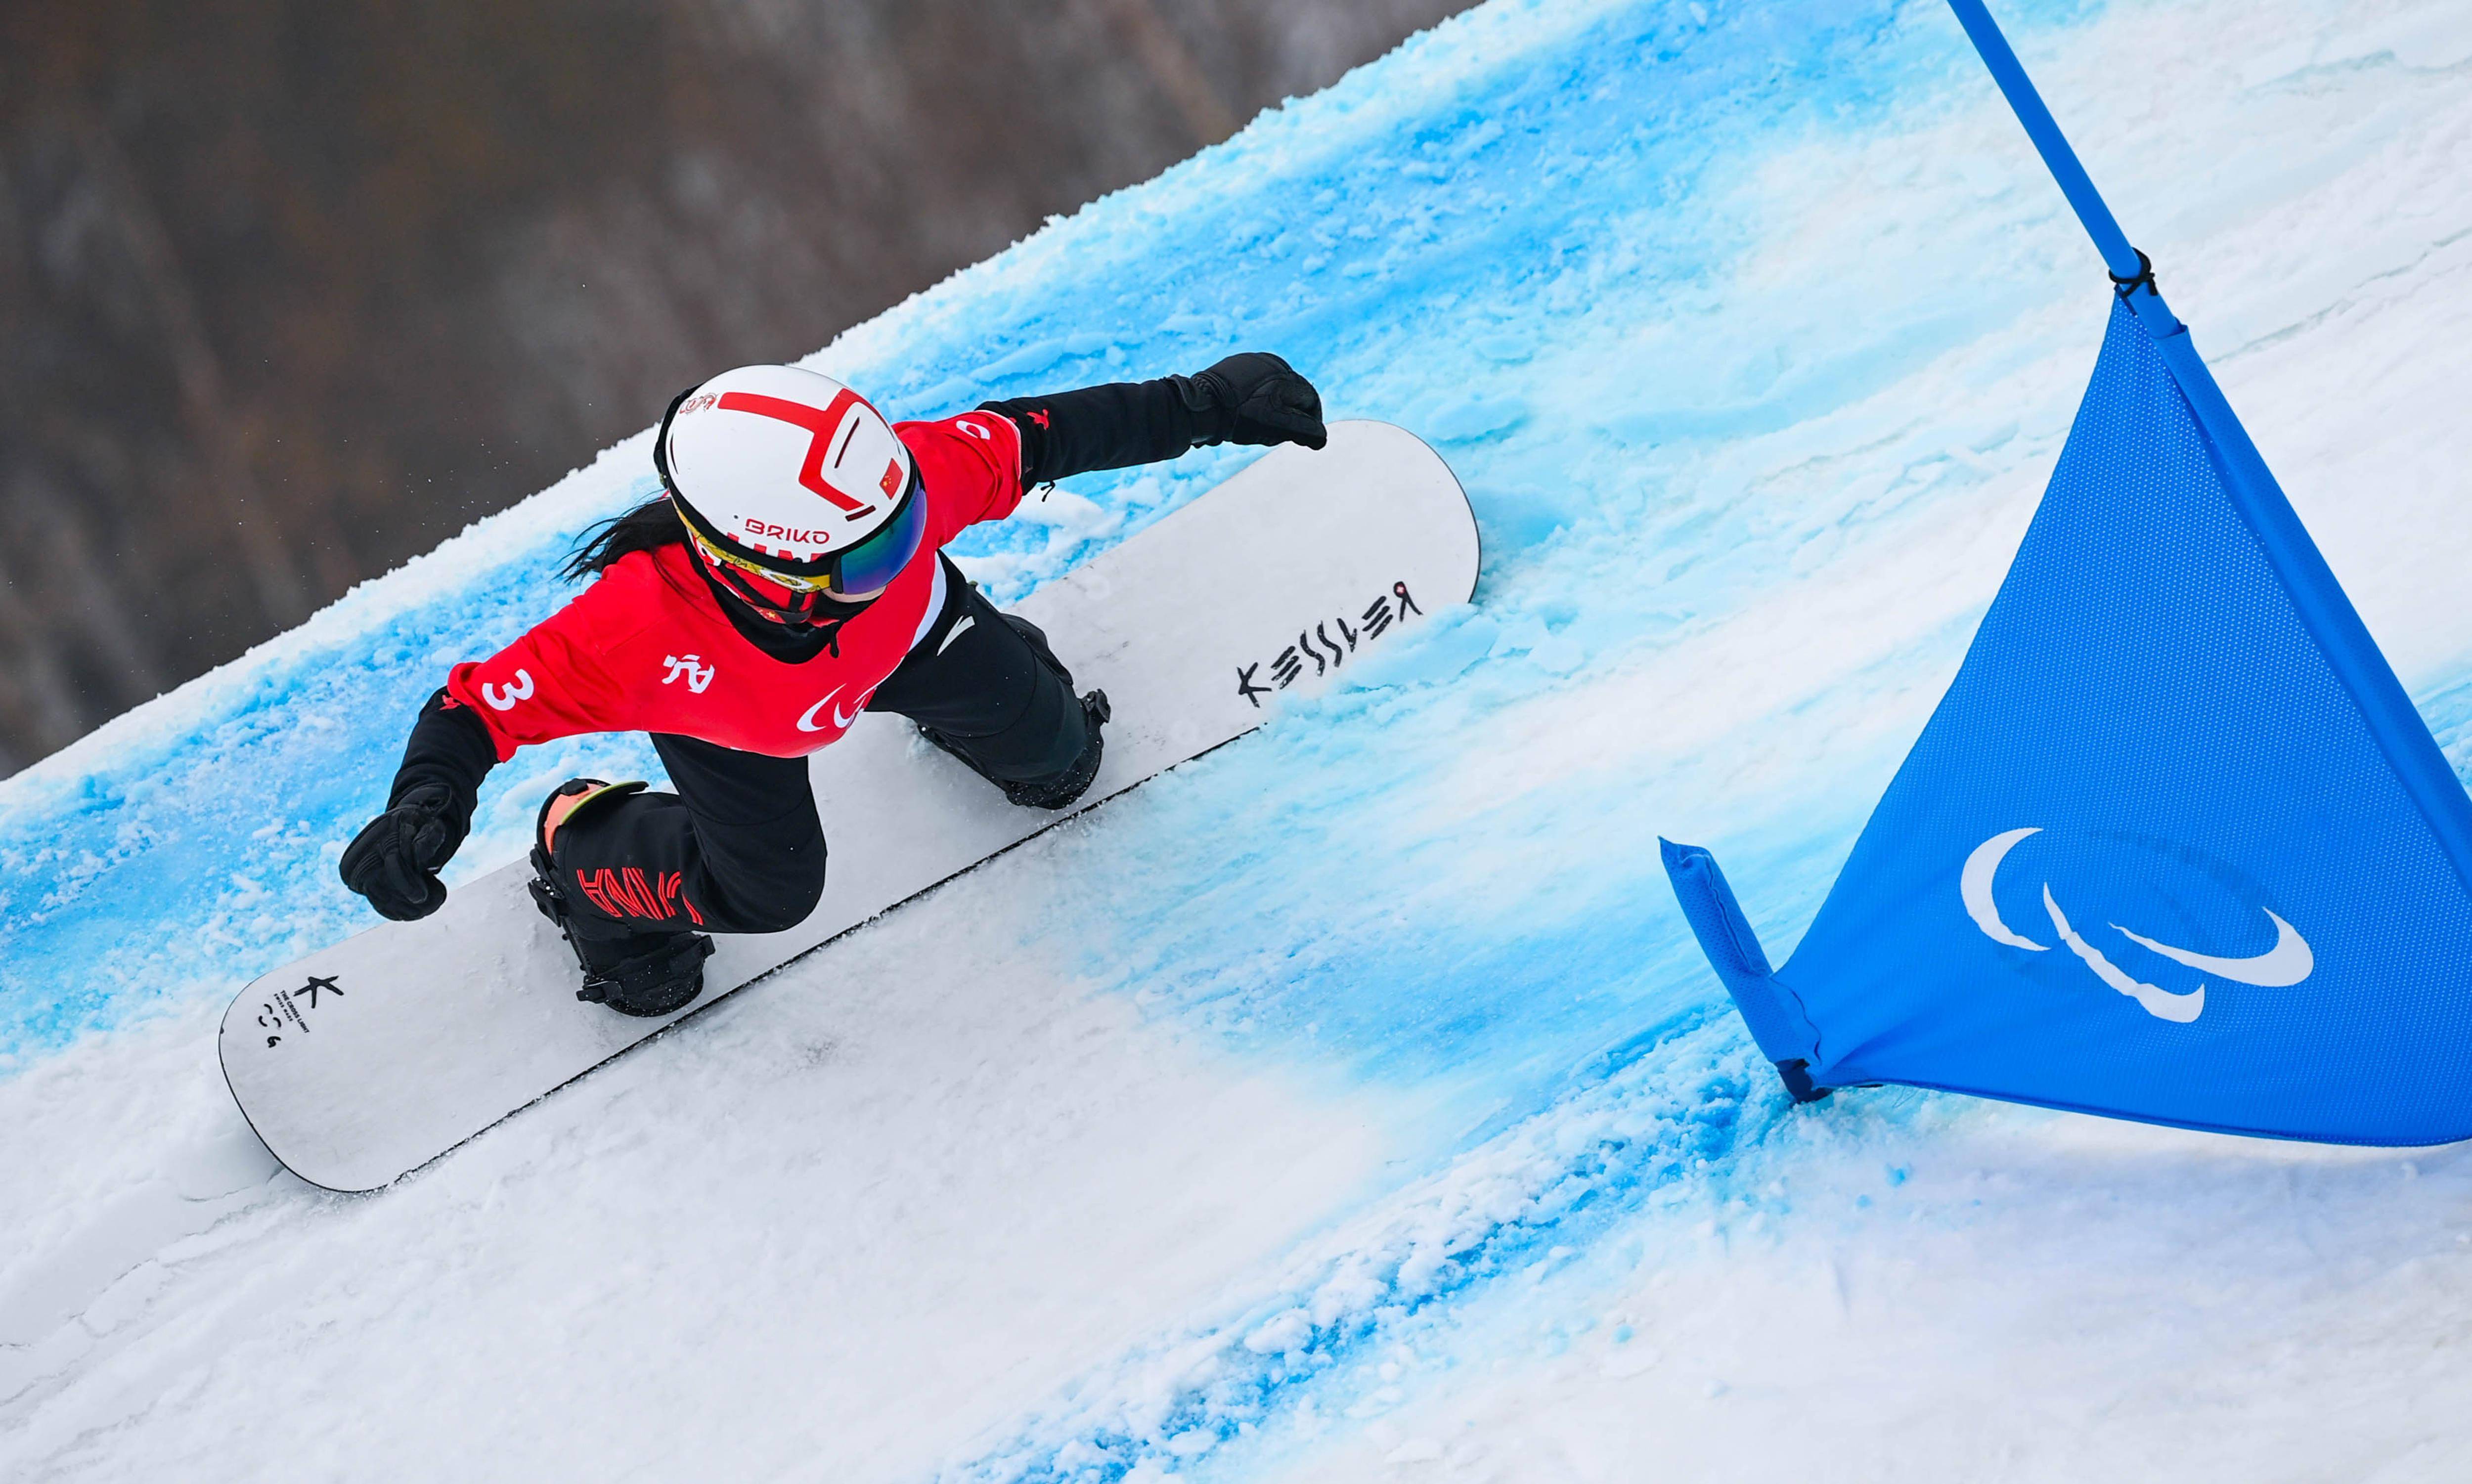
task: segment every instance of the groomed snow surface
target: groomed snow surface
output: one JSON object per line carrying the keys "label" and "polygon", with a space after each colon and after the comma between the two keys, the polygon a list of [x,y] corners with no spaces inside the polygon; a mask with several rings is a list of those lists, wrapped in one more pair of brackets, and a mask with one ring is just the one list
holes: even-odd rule
{"label": "groomed snow surface", "polygon": [[[1792,1478],[2460,1480],[2472,1476],[2472,1158],[2249,1142],[1887,1090],[1790,1107],[1687,938],[1654,859],[1658,833],[1718,848],[1782,957],[1955,666],[2047,478],[2104,329],[2102,269],[1939,4],[1496,0],[1150,184],[1105,200],[844,337],[816,361],[908,414],[1276,347],[1319,378],[1332,410],[1423,431],[1462,473],[1487,543],[1479,601],[1390,667],[806,959],[376,1196],[332,1197],[275,1171],[231,1109],[213,1058],[219,1012],[248,978],[370,921],[332,877],[341,843],[379,801],[406,722],[450,661],[489,651],[562,597],[543,572],[577,529],[651,489],[644,438],[0,789],[0,1475],[14,1479],[1626,1480]],[[2456,0],[2224,0],[2079,6],[2003,5],[2022,53],[2452,757],[2472,755],[2472,12]],[[1248,456],[1224,450],[1062,490],[963,553],[1000,597],[1017,596],[1209,486]],[[540,789],[575,772],[643,776],[649,750],[615,739],[529,752],[496,775],[461,877],[512,858]]]}

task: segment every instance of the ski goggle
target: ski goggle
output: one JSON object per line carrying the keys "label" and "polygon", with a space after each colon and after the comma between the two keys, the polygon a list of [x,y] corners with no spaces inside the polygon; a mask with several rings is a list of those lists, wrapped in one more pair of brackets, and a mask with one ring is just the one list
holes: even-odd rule
{"label": "ski goggle", "polygon": [[844,601],[871,596],[889,584],[908,567],[922,546],[927,523],[927,502],[920,497],[920,483],[914,473],[902,499],[885,524],[866,538],[824,558],[822,571],[804,575],[781,571],[726,551],[688,524],[688,532],[697,549],[732,590],[756,601],[754,595],[743,590],[733,577],[751,577],[794,595],[822,596]]}

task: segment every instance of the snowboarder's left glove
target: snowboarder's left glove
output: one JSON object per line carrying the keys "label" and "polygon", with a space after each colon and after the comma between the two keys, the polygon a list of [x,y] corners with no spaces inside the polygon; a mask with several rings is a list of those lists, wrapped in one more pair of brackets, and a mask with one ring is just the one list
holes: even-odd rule
{"label": "snowboarder's left glove", "polygon": [[443,905],[447,892],[437,873],[461,845],[464,830],[458,827],[451,790],[442,783],[425,783],[405,790],[392,807],[367,825],[344,850],[339,874],[348,888],[365,897],[383,917],[407,922],[427,916]]}
{"label": "snowboarder's left glove", "polygon": [[1198,424],[1195,447],[1225,441],[1254,446],[1294,442],[1318,451],[1327,444],[1320,399],[1313,385],[1277,355],[1265,352],[1246,352],[1227,357],[1194,377],[1170,377]]}

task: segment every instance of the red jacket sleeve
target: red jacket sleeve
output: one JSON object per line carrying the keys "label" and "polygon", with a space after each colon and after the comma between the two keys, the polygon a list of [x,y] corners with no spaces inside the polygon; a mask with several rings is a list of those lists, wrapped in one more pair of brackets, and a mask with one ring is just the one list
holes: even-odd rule
{"label": "red jacket sleeve", "polygon": [[940,547],[970,525],[1010,517],[1022,500],[1020,435],[1010,419],[999,413],[982,411],[930,422],[905,422],[894,426],[896,434],[910,449],[930,494],[936,528],[930,531],[932,544]]}
{"label": "red jacket sleeve", "polygon": [[502,763],[519,747],[571,736],[629,729],[624,692],[598,659],[600,654],[641,625],[640,607],[630,602],[625,590],[639,574],[614,567],[581,594],[489,659],[460,664],[451,669],[445,689],[451,702],[469,708],[486,725]]}

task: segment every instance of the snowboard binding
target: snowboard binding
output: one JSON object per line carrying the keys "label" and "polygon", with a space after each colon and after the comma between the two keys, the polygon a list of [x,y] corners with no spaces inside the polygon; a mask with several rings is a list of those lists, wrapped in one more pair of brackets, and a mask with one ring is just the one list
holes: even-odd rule
{"label": "snowboard binding", "polygon": [[559,786],[544,801],[536,825],[531,860],[534,874],[526,885],[537,908],[555,925],[575,954],[584,977],[576,998],[633,1017],[664,1017],[691,1003],[702,992],[702,963],[716,950],[708,935],[684,930],[639,931],[576,908],[560,885],[563,876],[544,836],[555,839],[549,813],[559,799],[583,795],[559,821],[560,827],[606,798],[622,798],[646,787],[640,782],[613,786],[598,780],[578,779]]}
{"label": "snowboard binding", "polygon": [[[1014,806],[1058,812],[1077,802],[1094,780],[1104,758],[1104,727],[1112,718],[1112,709],[1105,691],[1095,690],[1079,697],[1087,739],[1081,752],[1063,771],[1047,779],[1025,781],[1003,778],[988,771],[960,742],[923,723],[917,728],[927,741],[997,787]],[[1072,674],[1055,653],[1041,628],[1017,615],[1000,614],[1001,619],[1022,636],[1038,660],[1061,681],[1069,695],[1073,685]]]}

